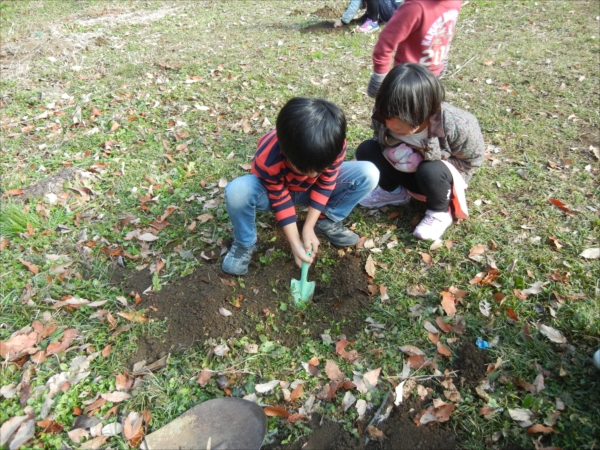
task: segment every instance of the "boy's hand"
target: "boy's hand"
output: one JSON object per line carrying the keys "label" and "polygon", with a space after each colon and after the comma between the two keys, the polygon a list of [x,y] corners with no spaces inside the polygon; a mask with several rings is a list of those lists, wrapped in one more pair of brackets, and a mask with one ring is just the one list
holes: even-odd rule
{"label": "boy's hand", "polygon": [[297,242],[299,243],[295,245],[290,243],[295,262],[299,268],[301,266],[303,261],[312,264],[314,260],[314,250],[311,256],[307,256],[307,249],[306,251],[302,242]]}
{"label": "boy's hand", "polygon": [[305,251],[306,252],[310,251],[312,247],[312,256],[316,255],[320,244],[320,242],[314,231],[314,228],[305,224],[302,233],[302,238]]}
{"label": "boy's hand", "polygon": [[333,28],[338,28],[343,26],[343,21],[342,23],[341,19],[339,19],[335,21],[333,25]]}

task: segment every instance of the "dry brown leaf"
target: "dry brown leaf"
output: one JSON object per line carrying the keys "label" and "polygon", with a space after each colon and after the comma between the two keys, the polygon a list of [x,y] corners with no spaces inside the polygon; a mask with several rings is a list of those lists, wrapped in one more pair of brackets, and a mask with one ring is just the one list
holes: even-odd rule
{"label": "dry brown leaf", "polygon": [[456,298],[452,293],[444,291],[445,292],[441,292],[442,299],[441,305],[444,310],[448,316],[454,316],[456,313],[456,309],[455,305],[456,303]]}
{"label": "dry brown leaf", "polygon": [[319,359],[315,356],[308,361],[308,364],[311,366],[317,366],[319,363]]}
{"label": "dry brown leaf", "polygon": [[210,370],[204,369],[203,369],[196,380],[198,384],[202,386],[206,385],[209,379],[213,376],[214,372]]}
{"label": "dry brown leaf", "polygon": [[437,345],[437,352],[442,355],[449,357],[452,356],[452,353],[450,349],[449,349],[440,342],[438,342]]}
{"label": "dry brown leaf", "polygon": [[479,409],[479,416],[487,415],[488,414],[493,411],[494,411],[494,408],[491,406],[487,405],[482,407]]}
{"label": "dry brown leaf", "polygon": [[129,440],[135,440],[141,437],[142,434],[143,416],[135,411],[131,411],[125,420],[123,431],[124,436]]}
{"label": "dry brown leaf", "polygon": [[149,320],[143,313],[135,311],[137,312],[119,312],[116,314],[132,322],[141,323],[148,323]]}
{"label": "dry brown leaf", "polygon": [[427,291],[425,287],[422,285],[416,285],[407,289],[407,294],[413,296],[422,297],[426,296]]}
{"label": "dry brown leaf", "polygon": [[372,277],[375,277],[375,271],[376,273],[375,265],[374,261],[371,255],[369,255],[366,262],[365,267],[365,269],[368,275]]}
{"label": "dry brown leaf", "polygon": [[296,388],[292,390],[290,397],[290,401],[292,402],[301,397],[301,396],[303,392],[303,384],[299,384]]}
{"label": "dry brown leaf", "polygon": [[110,345],[105,346],[101,353],[102,356],[105,357],[109,355],[112,351],[113,349],[112,345],[108,344]]}
{"label": "dry brown leaf", "polygon": [[553,428],[549,427],[539,424],[535,424],[528,428],[527,433],[529,434],[542,433],[546,434],[550,433],[554,433],[556,432]]}
{"label": "dry brown leaf", "polygon": [[374,440],[383,440],[387,438],[387,436],[379,429],[372,425],[367,426],[367,432],[370,438]]}
{"label": "dry brown leaf", "polygon": [[79,331],[75,329],[67,329],[64,333],[62,338],[59,342],[53,343],[48,346],[46,350],[46,355],[49,356],[66,350],[76,337],[80,335]]}
{"label": "dry brown leaf", "polygon": [[276,406],[266,406],[263,410],[265,414],[266,415],[270,417],[278,417],[289,418],[290,414],[288,411],[283,408]]}
{"label": "dry brown leaf", "polygon": [[331,360],[327,360],[326,363],[325,372],[330,380],[335,381],[341,382],[343,381],[345,377],[344,375],[339,368],[339,367],[335,362]]}
{"label": "dry brown leaf", "polygon": [[434,344],[437,344],[439,341],[439,333],[436,333],[428,332],[428,337],[430,341]]}
{"label": "dry brown leaf", "polygon": [[117,403],[124,401],[130,398],[132,396],[131,395],[125,392],[115,391],[114,392],[101,394],[101,398],[102,398],[108,401],[108,402]]}
{"label": "dry brown leaf", "polygon": [[359,356],[357,350],[352,350],[348,353],[345,349],[345,346],[354,344],[344,339],[342,339],[336,343],[336,353],[343,358],[348,359],[351,363],[358,359]]}
{"label": "dry brown leaf", "polygon": [[416,369],[418,369],[422,367],[425,363],[425,355],[413,355],[408,358],[408,362],[411,368]]}
{"label": "dry brown leaf", "polygon": [[452,329],[452,327],[443,320],[443,317],[439,316],[436,319],[436,323],[441,330],[445,333],[447,333],[451,331]]}
{"label": "dry brown leaf", "polygon": [[21,258],[17,259],[24,265],[26,266],[28,270],[32,272],[34,274],[38,274],[39,272],[39,268],[34,264]]}
{"label": "dry brown leaf", "polygon": [[399,347],[400,351],[405,354],[409,356],[413,356],[418,355],[424,356],[426,354],[416,346],[406,345],[408,346],[403,346]]}
{"label": "dry brown leaf", "polygon": [[295,423],[300,420],[303,420],[306,416],[302,414],[296,413],[294,413],[289,415],[286,421],[286,423]]}

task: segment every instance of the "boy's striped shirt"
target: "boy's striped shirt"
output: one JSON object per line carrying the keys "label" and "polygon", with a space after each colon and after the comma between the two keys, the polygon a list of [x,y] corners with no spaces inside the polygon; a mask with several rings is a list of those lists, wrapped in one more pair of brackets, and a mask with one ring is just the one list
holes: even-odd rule
{"label": "boy's striped shirt", "polygon": [[317,176],[312,178],[294,171],[280,149],[275,129],[260,138],[257,145],[257,150],[252,161],[251,172],[259,178],[267,190],[269,199],[276,218],[281,227],[297,221],[296,212],[291,198],[290,191],[299,192],[310,190],[310,198],[309,205],[319,211],[323,211],[336,184],[336,180],[347,149],[345,144],[338,157],[333,164]]}

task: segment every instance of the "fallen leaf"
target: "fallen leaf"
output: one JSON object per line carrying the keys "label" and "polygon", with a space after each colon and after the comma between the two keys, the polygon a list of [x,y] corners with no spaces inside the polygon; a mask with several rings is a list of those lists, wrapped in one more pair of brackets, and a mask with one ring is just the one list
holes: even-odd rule
{"label": "fallen leaf", "polygon": [[554,433],[556,432],[553,428],[549,427],[539,424],[535,424],[528,428],[527,433],[529,434],[542,433],[546,434],[550,433]]}
{"label": "fallen leaf", "polygon": [[487,405],[482,407],[479,409],[479,416],[483,416],[488,414],[493,411],[494,411],[494,408],[491,406]]}
{"label": "fallen leaf", "polygon": [[440,337],[439,333],[436,333],[428,332],[428,337],[430,341],[434,344],[437,344],[439,341]]}
{"label": "fallen leaf", "polygon": [[0,356],[4,359],[11,361],[21,357],[24,353],[29,354],[37,353],[38,349],[34,348],[39,337],[37,332],[30,332],[32,333],[18,335],[11,338],[4,342],[0,342]]}
{"label": "fallen leaf", "polygon": [[381,367],[376,369],[366,372],[363,377],[363,382],[366,380],[370,386],[375,387],[376,387],[378,381],[379,375],[381,371]]}
{"label": "fallen leaf", "polygon": [[230,349],[229,348],[226,344],[218,344],[220,345],[216,345],[213,349],[213,353],[216,355],[221,357],[228,353]]}
{"label": "fallen leaf", "polygon": [[456,313],[456,306],[455,308],[456,301],[455,297],[452,293],[444,291],[445,292],[441,292],[442,298],[441,306],[448,316],[454,316]]}
{"label": "fallen leaf", "polygon": [[524,428],[529,427],[533,423],[529,420],[533,414],[530,410],[521,408],[517,408],[515,409],[508,409],[509,414],[512,419],[517,422],[520,426]]}
{"label": "fallen leaf", "polygon": [[345,413],[356,401],[356,397],[349,391],[347,391],[344,396],[342,402],[342,407]]}
{"label": "fallen leaf", "polygon": [[37,422],[36,425],[43,428],[43,432],[45,433],[54,434],[61,433],[63,429],[63,426],[59,423],[54,421],[47,418],[42,421]]}
{"label": "fallen leaf", "polygon": [[62,338],[59,342],[53,343],[48,346],[46,350],[46,355],[49,356],[63,351],[67,349],[71,343],[75,340],[76,337],[80,335],[79,331],[75,329],[67,329],[64,333]]}
{"label": "fallen leaf", "polygon": [[298,421],[302,420],[306,417],[304,414],[294,413],[289,415],[286,421],[286,423],[295,423]]}
{"label": "fallen leaf", "polygon": [[148,323],[149,321],[148,317],[147,317],[141,312],[136,311],[134,312],[119,312],[116,314],[132,322],[139,323]]}
{"label": "fallen leaf", "polygon": [[290,397],[290,401],[292,402],[301,397],[301,396],[303,392],[303,384],[299,384],[296,388],[292,390]]}
{"label": "fallen leaf", "polygon": [[566,337],[559,331],[554,328],[547,326],[543,324],[538,324],[538,328],[540,332],[553,342],[563,344],[567,342]]}
{"label": "fallen leaf", "polygon": [[25,191],[22,189],[12,189],[14,190],[10,190],[6,191],[6,194],[12,196],[16,196],[24,194]]}
{"label": "fallen leaf", "polygon": [[379,429],[372,425],[367,426],[367,432],[370,438],[374,440],[383,440],[387,438],[387,436]]}
{"label": "fallen leaf", "polygon": [[405,354],[409,356],[413,356],[417,355],[424,356],[425,354],[423,351],[416,347],[415,346],[407,345],[408,346],[403,346],[399,347],[400,351]]}
{"label": "fallen leaf", "polygon": [[210,370],[204,369],[203,369],[199,375],[196,381],[196,382],[202,386],[205,386],[209,379],[213,376],[214,372]]}
{"label": "fallen leaf", "polygon": [[105,346],[101,353],[102,357],[106,357],[107,356],[111,353],[113,349],[112,345],[108,344],[110,345]]}
{"label": "fallen leaf", "polygon": [[433,264],[433,258],[429,254],[422,252],[420,254],[422,259],[425,264],[429,266]]}
{"label": "fallen leaf", "polygon": [[368,275],[372,277],[375,277],[375,264],[373,259],[371,255],[369,255],[366,262],[365,267],[365,269]]}
{"label": "fallen leaf", "polygon": [[585,250],[578,256],[580,256],[587,259],[600,259],[600,248],[590,248]]}
{"label": "fallen leaf", "polygon": [[319,363],[319,359],[315,356],[308,361],[308,364],[311,366],[317,366]]}
{"label": "fallen leaf", "polygon": [[151,242],[155,241],[159,239],[159,237],[151,233],[145,233],[141,235],[136,237],[138,240],[146,242]]}
{"label": "fallen leaf", "polygon": [[425,355],[413,355],[408,358],[408,362],[410,366],[410,368],[417,369],[421,368],[424,365],[425,361]]}
{"label": "fallen leaf", "polygon": [[439,334],[439,330],[430,322],[428,321],[424,321],[424,328],[429,332],[435,334]]}
{"label": "fallen leaf", "polygon": [[218,311],[222,316],[227,317],[232,315],[233,313],[230,311],[222,307],[220,307],[219,306]]}
{"label": "fallen leaf", "polygon": [[353,362],[358,359],[359,356],[357,350],[352,350],[348,352],[344,349],[348,345],[353,345],[344,339],[342,339],[336,343],[336,354],[344,358],[350,360],[348,361]]}
{"label": "fallen leaf", "polygon": [[488,66],[492,65],[495,61],[494,59],[489,59],[491,60],[487,60],[482,63],[484,65]]}
{"label": "fallen leaf", "polygon": [[109,393],[101,394],[101,398],[102,398],[109,402],[118,403],[128,399],[132,396],[131,395],[125,392],[116,391]]}
{"label": "fallen leaf", "polygon": [[131,411],[125,420],[123,431],[123,433],[127,440],[133,440],[141,438],[142,434],[143,416],[135,411]]}
{"label": "fallen leaf", "polygon": [[439,316],[436,319],[436,323],[441,330],[445,333],[447,333],[451,331],[452,329],[452,327],[443,320],[443,317]]}
{"label": "fallen leaf", "polygon": [[39,268],[34,264],[28,261],[27,261],[20,258],[18,260],[24,265],[34,274],[38,274],[39,272]]}
{"label": "fallen leaf", "polygon": [[452,353],[450,349],[449,349],[440,342],[438,342],[437,345],[437,351],[438,353],[448,357],[452,356]]}
{"label": "fallen leaf", "polygon": [[268,392],[272,390],[277,386],[279,385],[280,381],[281,380],[273,380],[271,381],[266,383],[260,384],[255,385],[255,391],[259,393],[264,393]]}
{"label": "fallen leaf", "polygon": [[568,214],[572,215],[576,213],[570,209],[565,203],[557,199],[553,198],[548,198],[549,202],[567,214]]}
{"label": "fallen leaf", "polygon": [[426,296],[427,292],[426,288],[422,285],[416,285],[407,289],[407,294],[413,296],[422,297]]}
{"label": "fallen leaf", "polygon": [[288,418],[290,417],[290,413],[286,410],[283,408],[275,406],[266,406],[263,410],[266,416],[273,417],[279,417]]}
{"label": "fallen leaf", "polygon": [[343,381],[345,377],[344,375],[339,368],[339,367],[335,362],[331,360],[327,360],[326,362],[325,371],[326,374],[330,380],[335,381],[341,382]]}

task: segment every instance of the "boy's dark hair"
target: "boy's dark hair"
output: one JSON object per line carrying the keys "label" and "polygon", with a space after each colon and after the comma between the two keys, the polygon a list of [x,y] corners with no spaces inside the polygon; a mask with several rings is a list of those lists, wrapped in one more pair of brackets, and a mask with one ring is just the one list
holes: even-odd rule
{"label": "boy's dark hair", "polygon": [[276,129],[278,141],[282,152],[295,168],[303,173],[308,173],[313,171],[321,172],[333,164],[344,148],[346,133],[346,118],[341,109],[331,102],[324,99],[296,97],[289,100],[283,107],[279,113],[276,122]]}
{"label": "boy's dark hair", "polygon": [[412,63],[406,63],[395,67],[387,74],[377,94],[375,104],[375,112],[378,118],[385,120],[392,118],[398,118],[412,127],[418,127],[439,111],[446,95],[442,85],[426,66]]}

